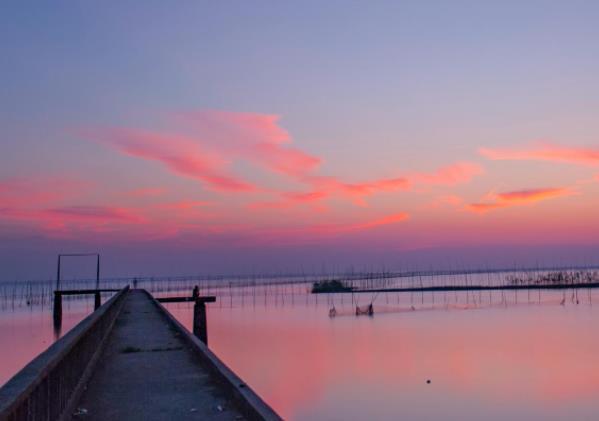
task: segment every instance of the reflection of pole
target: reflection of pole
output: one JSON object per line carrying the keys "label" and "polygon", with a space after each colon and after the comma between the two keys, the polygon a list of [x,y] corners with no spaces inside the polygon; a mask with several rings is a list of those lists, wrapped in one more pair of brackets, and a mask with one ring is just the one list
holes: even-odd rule
{"label": "reflection of pole", "polygon": [[196,299],[194,307],[194,312],[193,331],[194,335],[200,339],[204,344],[208,345],[207,330],[207,326],[206,307],[205,302],[199,299]]}
{"label": "reflection of pole", "polygon": [[53,313],[54,325],[55,329],[59,329],[61,325],[62,319],[62,295],[59,291],[55,291],[54,294],[54,306]]}

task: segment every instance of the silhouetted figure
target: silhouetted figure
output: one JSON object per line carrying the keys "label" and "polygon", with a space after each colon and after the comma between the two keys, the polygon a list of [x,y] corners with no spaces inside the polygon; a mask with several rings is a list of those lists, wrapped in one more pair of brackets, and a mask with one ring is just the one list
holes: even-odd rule
{"label": "silhouetted figure", "polygon": [[193,288],[192,297],[195,299],[199,298],[199,287],[197,285]]}

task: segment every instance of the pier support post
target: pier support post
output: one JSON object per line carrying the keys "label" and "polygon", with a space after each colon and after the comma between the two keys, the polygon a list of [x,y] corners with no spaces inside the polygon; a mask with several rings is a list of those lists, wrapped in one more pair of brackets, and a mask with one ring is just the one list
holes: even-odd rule
{"label": "pier support post", "polygon": [[54,291],[54,306],[53,311],[54,327],[58,329],[61,325],[62,319],[62,295],[60,291]]}
{"label": "pier support post", "polygon": [[206,306],[204,301],[200,299],[196,299],[194,307],[193,330],[194,335],[200,339],[204,344],[208,345],[207,328]]}
{"label": "pier support post", "polygon": [[101,293],[98,291],[96,291],[94,295],[94,310],[97,310],[101,305]]}

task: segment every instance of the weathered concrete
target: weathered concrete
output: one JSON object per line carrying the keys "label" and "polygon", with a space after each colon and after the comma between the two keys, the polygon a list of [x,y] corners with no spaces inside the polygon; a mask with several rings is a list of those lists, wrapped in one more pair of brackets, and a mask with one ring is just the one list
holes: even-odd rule
{"label": "weathered concrete", "polygon": [[233,397],[229,386],[220,379],[208,368],[187,336],[165,313],[149,294],[135,289],[129,293],[99,362],[79,402],[74,420],[159,420],[172,419],[183,420],[190,419],[217,420],[246,419],[247,414]]}

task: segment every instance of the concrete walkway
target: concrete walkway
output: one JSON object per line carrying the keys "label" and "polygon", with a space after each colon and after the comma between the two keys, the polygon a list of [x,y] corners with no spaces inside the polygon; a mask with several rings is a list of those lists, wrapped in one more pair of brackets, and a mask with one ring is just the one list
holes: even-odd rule
{"label": "concrete walkway", "polygon": [[240,420],[244,418],[209,372],[200,365],[198,358],[188,347],[178,331],[168,322],[146,293],[133,290],[128,295],[103,354],[77,407],[73,420]]}

